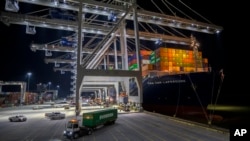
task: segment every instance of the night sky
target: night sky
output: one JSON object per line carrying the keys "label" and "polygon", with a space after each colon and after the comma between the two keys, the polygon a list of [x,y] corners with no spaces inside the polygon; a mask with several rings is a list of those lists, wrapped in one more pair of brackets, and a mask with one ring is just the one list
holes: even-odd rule
{"label": "night sky", "polygon": [[[247,97],[249,90],[247,90],[248,76],[247,70],[249,57],[246,54],[249,45],[245,43],[250,39],[246,39],[247,35],[241,34],[244,32],[248,34],[246,27],[245,19],[239,18],[239,14],[244,15],[244,9],[239,6],[243,4],[224,2],[226,3],[219,3],[215,0],[204,0],[200,1],[194,0],[182,0],[187,4],[210,21],[215,24],[223,27],[225,29],[218,36],[214,35],[207,35],[194,33],[197,37],[206,52],[205,54],[209,59],[213,67],[218,70],[223,68],[225,76],[224,83],[222,91],[222,95],[224,99],[220,99],[221,102],[226,101],[229,103],[240,105],[241,104],[249,104]],[[5,81],[27,81],[27,72],[32,72],[32,75],[30,79],[30,90],[35,90],[38,83],[45,83],[52,82],[51,88],[56,88],[56,84],[60,86],[59,96],[65,96],[70,94],[69,90],[71,79],[70,80],[71,73],[67,72],[63,75],[58,72],[54,72],[53,69],[54,64],[44,64],[45,52],[41,51],[34,52],[30,50],[30,45],[32,42],[39,43],[45,43],[56,40],[63,36],[70,35],[72,33],[49,29],[36,28],[38,34],[32,35],[25,34],[25,26],[19,25],[13,25],[7,26],[0,21],[1,46],[0,57],[0,80]],[[1,0],[0,7],[2,12],[4,8],[4,1]],[[140,3],[145,3],[145,0],[136,0]],[[146,5],[146,7],[152,9],[153,5]],[[238,6],[238,10],[234,9]],[[46,38],[49,34],[49,38]]]}

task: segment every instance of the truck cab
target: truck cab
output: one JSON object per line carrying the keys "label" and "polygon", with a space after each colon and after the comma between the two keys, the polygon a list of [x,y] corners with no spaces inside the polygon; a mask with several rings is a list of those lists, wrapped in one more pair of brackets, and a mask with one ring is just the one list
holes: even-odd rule
{"label": "truck cab", "polygon": [[66,129],[65,129],[63,134],[68,138],[73,138],[75,139],[81,136],[86,135],[91,135],[93,131],[91,128],[81,126],[79,123],[80,121],[76,119],[73,119],[69,120],[66,126]]}

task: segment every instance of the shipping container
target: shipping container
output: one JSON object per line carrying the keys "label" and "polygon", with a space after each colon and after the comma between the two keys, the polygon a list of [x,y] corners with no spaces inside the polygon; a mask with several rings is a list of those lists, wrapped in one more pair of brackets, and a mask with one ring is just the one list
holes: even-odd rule
{"label": "shipping container", "polygon": [[108,123],[115,122],[117,118],[117,109],[115,109],[111,108],[113,109],[108,109],[95,111],[91,112],[83,113],[82,118],[82,126],[91,127],[89,128],[94,128],[100,125],[106,124]]}

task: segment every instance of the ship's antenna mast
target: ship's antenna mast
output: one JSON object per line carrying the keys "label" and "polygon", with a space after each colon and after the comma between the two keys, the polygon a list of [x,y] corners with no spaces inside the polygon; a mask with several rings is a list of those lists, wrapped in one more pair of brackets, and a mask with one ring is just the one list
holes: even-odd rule
{"label": "ship's antenna mast", "polygon": [[197,61],[198,53],[198,49],[200,45],[200,44],[192,34],[191,36],[191,45],[190,45],[193,49],[194,56],[195,68],[196,73],[197,71]]}

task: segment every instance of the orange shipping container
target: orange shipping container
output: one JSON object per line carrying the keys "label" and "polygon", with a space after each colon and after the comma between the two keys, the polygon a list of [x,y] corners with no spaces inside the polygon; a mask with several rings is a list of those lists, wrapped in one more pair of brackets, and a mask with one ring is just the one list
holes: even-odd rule
{"label": "orange shipping container", "polygon": [[168,58],[172,58],[173,56],[173,54],[172,53],[168,53],[167,56]]}
{"label": "orange shipping container", "polygon": [[180,72],[180,67],[176,66],[174,67],[173,68],[173,72]]}
{"label": "orange shipping container", "polygon": [[199,72],[203,72],[204,70],[204,68],[197,68],[198,73]]}
{"label": "orange shipping container", "polygon": [[153,70],[154,69],[154,65],[152,64],[148,64],[148,70]]}
{"label": "orange shipping container", "polygon": [[184,71],[187,72],[194,72],[195,70],[195,68],[193,67],[184,67]]}
{"label": "orange shipping container", "polygon": [[169,54],[166,52],[160,52],[155,54],[157,55],[155,56],[161,56],[159,57],[163,56],[167,56]]}
{"label": "orange shipping container", "polygon": [[208,63],[208,59],[207,58],[203,58],[203,63]]}
{"label": "orange shipping container", "polygon": [[152,52],[153,51],[144,50],[140,50],[141,55],[144,56],[149,56]]}
{"label": "orange shipping container", "polygon": [[161,66],[157,68],[157,70],[164,71],[169,71],[169,67],[167,66]]}

